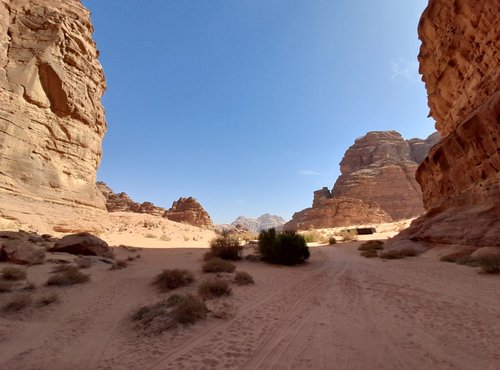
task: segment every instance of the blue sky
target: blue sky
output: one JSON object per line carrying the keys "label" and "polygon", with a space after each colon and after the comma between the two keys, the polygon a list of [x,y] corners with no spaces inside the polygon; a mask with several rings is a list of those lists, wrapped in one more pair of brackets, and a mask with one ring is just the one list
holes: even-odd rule
{"label": "blue sky", "polygon": [[397,129],[406,138],[425,137],[434,131],[434,122],[427,118],[426,92],[417,71],[418,42],[416,28],[427,0],[150,0],[125,0],[117,1],[83,0],[84,5],[91,10],[96,40],[108,87],[103,99],[109,128],[103,143],[103,158],[97,177],[118,192],[125,191],[136,201],[150,201],[167,208],[181,196],[195,196],[217,223],[230,223],[239,215],[255,217],[267,212],[289,219],[293,213],[311,205],[313,191],[324,186],[332,187],[339,173],[339,163],[344,153],[356,138],[372,130]]}

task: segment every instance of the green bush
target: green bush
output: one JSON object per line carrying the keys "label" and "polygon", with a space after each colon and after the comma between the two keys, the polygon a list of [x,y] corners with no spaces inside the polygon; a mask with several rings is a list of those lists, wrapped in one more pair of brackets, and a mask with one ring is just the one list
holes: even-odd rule
{"label": "green bush", "polygon": [[8,280],[15,281],[22,280],[26,279],[27,275],[26,271],[23,269],[16,267],[12,267],[8,266],[3,268],[1,273],[4,280]]}
{"label": "green bush", "polygon": [[215,257],[205,262],[202,266],[202,270],[205,272],[226,272],[231,273],[235,271],[236,267],[233,263],[229,262],[217,257]]}
{"label": "green bush", "polygon": [[161,291],[167,291],[175,289],[189,284],[193,282],[194,280],[193,274],[190,271],[182,269],[173,269],[171,270],[165,270],[156,276],[153,282]]}
{"label": "green bush", "polygon": [[224,280],[220,279],[214,279],[212,280],[208,280],[200,284],[198,289],[198,293],[203,297],[208,298],[215,297],[219,297],[225,295],[231,295],[231,288],[228,283]]}
{"label": "green bush", "polygon": [[259,250],[263,260],[270,263],[289,265],[293,265],[303,263],[309,258],[310,254],[304,237],[294,231],[286,231],[278,234],[275,229],[271,228],[272,229],[261,231],[259,237]]}
{"label": "green bush", "polygon": [[243,248],[240,244],[239,239],[234,236],[229,235],[227,232],[223,232],[222,234],[211,240],[210,245],[211,249],[211,253],[213,257],[217,257],[228,260],[240,260]]}

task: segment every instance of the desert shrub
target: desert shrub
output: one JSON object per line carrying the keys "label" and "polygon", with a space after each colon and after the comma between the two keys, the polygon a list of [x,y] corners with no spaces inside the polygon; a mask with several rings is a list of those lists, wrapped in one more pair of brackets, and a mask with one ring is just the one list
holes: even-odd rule
{"label": "desert shrub", "polygon": [[234,282],[239,285],[244,285],[253,284],[255,283],[253,277],[248,273],[244,271],[237,271],[234,278]]}
{"label": "desert shrub", "polygon": [[324,236],[317,230],[313,228],[309,228],[308,231],[307,231],[303,233],[302,234],[306,242],[306,243],[315,242],[319,242],[324,240]]}
{"label": "desert shrub", "polygon": [[192,324],[196,322],[205,318],[208,312],[208,310],[203,300],[199,298],[192,295],[186,295],[181,298],[173,305],[173,309],[172,313],[175,321],[182,324]]}
{"label": "desert shrub", "polygon": [[0,281],[0,293],[4,293],[11,292],[12,290],[12,283],[5,281]]}
{"label": "desert shrub", "polygon": [[212,251],[210,250],[205,253],[204,252],[203,259],[204,261],[208,261],[216,257],[214,256]]}
{"label": "desert shrub", "polygon": [[3,268],[1,273],[4,280],[8,280],[15,281],[22,280],[26,279],[27,275],[26,271],[23,269],[16,267],[15,267],[8,266]]}
{"label": "desert shrub", "polygon": [[87,282],[90,278],[89,275],[83,273],[79,271],[77,267],[73,266],[67,266],[67,269],[64,271],[56,274],[50,277],[47,282],[47,285],[64,286],[78,284]]}
{"label": "desert shrub", "polygon": [[56,293],[52,293],[41,297],[36,301],[36,305],[39,307],[42,307],[50,305],[55,303],[59,303],[60,302],[60,298],[58,294]]}
{"label": "desert shrub", "polygon": [[235,271],[236,267],[235,265],[230,262],[229,262],[217,257],[215,257],[205,262],[202,266],[202,270],[207,273],[212,272],[226,272],[231,273]]}
{"label": "desert shrub", "polygon": [[378,257],[378,253],[376,249],[369,249],[367,250],[362,250],[360,254],[362,256],[366,258],[373,258]]}
{"label": "desert shrub", "polygon": [[146,238],[150,238],[152,239],[157,238],[157,236],[151,233],[148,233],[144,234],[145,239]]}
{"label": "desert shrub", "polygon": [[176,294],[171,296],[166,300],[150,305],[141,307],[132,314],[132,320],[137,321],[141,327],[149,332],[157,334],[174,327],[179,323],[184,324],[192,324],[207,317],[208,310],[203,300],[191,295],[178,295]]}
{"label": "desert shrub", "polygon": [[83,269],[90,268],[92,264],[92,260],[91,260],[87,258],[80,258],[75,261],[75,262],[78,268]]}
{"label": "desert shrub", "polygon": [[328,241],[329,245],[337,244],[337,241],[335,237],[333,236],[329,236],[329,237]]}
{"label": "desert shrub", "polygon": [[62,273],[68,270],[71,270],[76,268],[75,266],[68,263],[61,263],[63,264],[58,264],[52,267],[51,272],[52,273]]}
{"label": "desert shrub", "polygon": [[343,241],[353,241],[358,239],[358,236],[356,231],[354,230],[341,230],[340,235],[342,237]]}
{"label": "desert shrub", "polygon": [[396,250],[391,250],[381,253],[379,257],[383,259],[401,259],[406,257],[410,257],[417,256],[417,253],[418,254],[416,250],[412,248],[402,248],[404,249]]}
{"label": "desert shrub", "polygon": [[116,260],[112,265],[110,268],[110,270],[117,270],[127,268],[129,265],[130,264],[126,261],[128,260]]}
{"label": "desert shrub", "polygon": [[450,253],[441,257],[440,260],[444,262],[450,262],[455,263],[462,262],[459,264],[466,264],[474,250],[472,249],[463,249],[458,251]]}
{"label": "desert shrub", "polygon": [[240,243],[239,239],[234,236],[230,235],[226,232],[223,232],[222,234],[211,240],[210,244],[212,255],[223,259],[232,260],[237,260],[241,259],[241,255],[243,247]]}
{"label": "desert shrub", "polygon": [[485,256],[479,257],[475,259],[480,267],[481,267],[483,272],[489,274],[499,274],[500,272],[500,255],[487,255],[489,256]]}
{"label": "desert shrub", "polygon": [[383,242],[379,240],[371,240],[361,244],[358,248],[358,250],[362,251],[373,250],[379,250],[383,249],[384,242]]}
{"label": "desert shrub", "polygon": [[194,280],[193,274],[189,271],[184,269],[170,269],[172,270],[165,269],[153,279],[153,284],[157,286],[161,291],[166,291],[173,290],[180,287],[187,285],[193,282]]}
{"label": "desert shrub", "polygon": [[160,237],[160,240],[165,241],[170,241],[171,239],[172,238],[165,234],[162,234]]}
{"label": "desert shrub", "polygon": [[18,294],[11,298],[7,303],[2,306],[2,310],[5,312],[14,312],[22,310],[26,308],[31,305],[32,301],[31,295],[27,294]]}
{"label": "desert shrub", "polygon": [[231,288],[228,283],[224,280],[220,279],[215,279],[211,280],[208,280],[201,283],[198,289],[198,293],[203,297],[209,298],[212,297],[217,297],[231,294]]}
{"label": "desert shrub", "polygon": [[267,262],[286,265],[293,265],[303,263],[309,258],[310,254],[305,240],[303,236],[293,231],[286,231],[278,234],[275,229],[271,228],[272,229],[260,231],[259,240],[259,251],[263,260]]}

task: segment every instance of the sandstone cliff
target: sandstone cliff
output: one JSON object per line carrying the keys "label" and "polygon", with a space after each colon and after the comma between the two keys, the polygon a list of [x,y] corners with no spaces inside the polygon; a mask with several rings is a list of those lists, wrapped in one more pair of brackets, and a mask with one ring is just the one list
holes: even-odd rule
{"label": "sandstone cliff", "polygon": [[250,231],[255,232],[259,232],[262,230],[266,230],[270,228],[279,228],[287,222],[279,216],[267,214],[263,215],[255,219],[242,216],[240,216],[230,224],[234,226],[240,225]]}
{"label": "sandstone cliff", "polygon": [[420,187],[415,178],[415,173],[418,166],[417,160],[423,160],[427,154],[429,148],[437,142],[438,136],[434,134],[425,140],[417,139],[405,141],[397,131],[375,131],[367,133],[364,137],[356,139],[355,143],[347,150],[340,164],[341,176],[337,179],[332,192],[334,197],[346,197],[358,199],[369,202],[375,202],[390,215],[393,220],[405,219],[417,216],[424,212]]}
{"label": "sandstone cliff", "polygon": [[424,140],[420,139],[413,139],[405,141],[397,131],[374,131],[356,139],[355,143],[347,150],[340,164],[341,174],[331,192],[327,187],[314,192],[313,207],[294,214],[292,220],[285,225],[285,229],[306,229],[310,227],[321,228],[347,226],[359,224],[370,224],[383,223],[415,217],[424,212],[420,188],[415,178],[415,172],[419,163],[426,156],[428,151],[439,139],[439,135],[435,133]]}
{"label": "sandstone cliff", "polygon": [[321,196],[315,198],[313,207],[305,209],[294,214],[291,221],[287,222],[284,226],[284,230],[306,230],[310,228],[329,228],[354,225],[384,223],[392,221],[391,217],[375,202],[366,202],[359,199],[340,197],[325,196],[327,191],[329,192],[327,188],[323,188]]}
{"label": "sandstone cliff", "polygon": [[93,29],[90,20],[89,12],[76,0],[0,0],[0,224],[5,227],[21,226],[35,230],[78,231],[99,229],[106,217],[104,198],[95,186],[96,171],[101,159],[101,141],[107,128],[101,98],[106,86],[95,43],[92,38]]}
{"label": "sandstone cliff", "polygon": [[203,228],[212,229],[213,225],[212,221],[207,213],[196,199],[192,197],[186,198],[181,197],[179,200],[173,202],[172,207],[164,213],[163,217],[176,222],[182,222],[187,223],[191,225]]}
{"label": "sandstone cliff", "polygon": [[122,192],[118,194],[114,193],[104,182],[97,182],[97,186],[100,191],[106,199],[106,207],[109,212],[125,212],[144,213],[159,216],[163,216],[166,210],[164,208],[156,206],[153,203],[149,202],[138,203],[133,201],[126,193]]}
{"label": "sandstone cliff", "polygon": [[422,43],[419,56],[420,70],[427,89],[430,115],[436,119],[436,127],[443,137],[417,170],[417,180],[422,188],[424,205],[428,212],[416,221],[392,242],[393,246],[402,245],[408,240],[426,242],[429,246],[437,244],[458,245],[473,247],[500,246],[500,71],[499,67],[500,57],[500,19],[498,9],[498,2],[485,0],[447,2],[431,0],[421,19],[418,31]]}

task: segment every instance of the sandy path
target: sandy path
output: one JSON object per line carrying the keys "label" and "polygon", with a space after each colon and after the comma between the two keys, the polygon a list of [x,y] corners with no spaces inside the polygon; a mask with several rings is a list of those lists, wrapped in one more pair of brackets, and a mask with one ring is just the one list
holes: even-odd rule
{"label": "sandy path", "polygon": [[[173,266],[199,269],[202,250],[144,250],[142,259],[133,266],[125,270],[111,272],[103,270],[93,271],[93,284],[65,290],[64,302],[58,312],[49,312],[33,322],[19,321],[23,331],[10,341],[0,342],[0,368],[5,369],[197,369],[207,368],[288,369],[498,369],[500,364],[500,277],[479,275],[475,269],[440,262],[424,257],[388,262],[360,258],[353,243],[347,246],[313,248],[311,262],[302,267],[276,267],[259,263],[239,262],[238,269],[249,271],[256,280],[256,286],[234,287],[234,296],[226,300],[237,307],[236,317],[226,321],[211,319],[189,328],[184,328],[156,337],[136,336],[127,318],[131,311],[140,304],[155,301],[158,295],[148,284],[159,269]],[[15,323],[9,322],[11,331],[15,329]],[[197,273],[198,280],[202,279],[201,273]]]}

